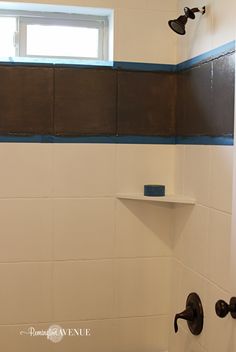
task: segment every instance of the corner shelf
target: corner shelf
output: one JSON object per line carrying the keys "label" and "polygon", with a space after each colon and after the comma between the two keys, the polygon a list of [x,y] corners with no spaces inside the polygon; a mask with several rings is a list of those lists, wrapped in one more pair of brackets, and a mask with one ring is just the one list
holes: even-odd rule
{"label": "corner shelf", "polygon": [[193,198],[182,195],[167,195],[163,197],[144,196],[143,194],[131,194],[125,193],[127,194],[118,193],[120,194],[116,194],[116,198],[120,199],[135,200],[141,201],[156,202],[168,203],[177,204],[185,204],[194,205],[196,201]]}

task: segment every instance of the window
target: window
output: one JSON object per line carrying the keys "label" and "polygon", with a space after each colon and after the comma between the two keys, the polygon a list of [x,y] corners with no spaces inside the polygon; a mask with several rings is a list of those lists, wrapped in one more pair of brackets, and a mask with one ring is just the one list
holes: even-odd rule
{"label": "window", "polygon": [[14,57],[45,58],[91,60],[108,60],[109,35],[109,21],[108,16],[102,16],[82,14],[56,13],[24,11],[8,11],[4,10],[0,12],[0,57]]}

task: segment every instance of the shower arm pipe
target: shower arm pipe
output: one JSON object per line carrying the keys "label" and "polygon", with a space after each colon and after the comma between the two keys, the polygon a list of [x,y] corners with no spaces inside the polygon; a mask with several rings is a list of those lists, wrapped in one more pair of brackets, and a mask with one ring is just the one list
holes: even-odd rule
{"label": "shower arm pipe", "polygon": [[205,6],[200,9],[198,8],[192,8],[191,10],[193,13],[200,12],[202,15],[205,14],[206,10]]}

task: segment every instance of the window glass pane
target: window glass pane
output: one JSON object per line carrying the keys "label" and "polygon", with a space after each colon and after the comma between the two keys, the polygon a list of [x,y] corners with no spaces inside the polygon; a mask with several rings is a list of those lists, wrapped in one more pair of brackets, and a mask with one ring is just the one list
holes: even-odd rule
{"label": "window glass pane", "polygon": [[76,57],[98,58],[98,48],[99,30],[95,28],[87,28],[67,26],[45,25],[31,25],[27,25],[27,55],[41,56]]}
{"label": "window glass pane", "polygon": [[14,34],[16,31],[16,18],[10,17],[0,17],[0,56],[3,57],[15,56],[14,38]]}

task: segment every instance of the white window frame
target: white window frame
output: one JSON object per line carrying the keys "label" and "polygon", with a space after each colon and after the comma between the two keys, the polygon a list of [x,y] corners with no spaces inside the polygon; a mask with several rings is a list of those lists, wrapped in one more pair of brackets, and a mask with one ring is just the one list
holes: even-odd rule
{"label": "white window frame", "polygon": [[[109,20],[107,16],[100,16],[80,14],[56,13],[21,11],[12,11],[2,10],[0,13],[0,17],[15,17],[17,21],[17,30],[15,34],[14,43],[16,50],[16,56],[22,57],[33,58],[77,59],[78,60],[99,60],[103,61],[108,60],[109,44]],[[64,26],[62,25],[77,27],[95,28],[99,30],[98,51],[98,55],[96,58],[92,57],[52,56],[38,55],[27,55],[27,24],[48,25],[55,25]]]}

